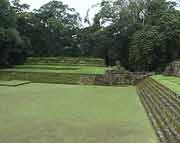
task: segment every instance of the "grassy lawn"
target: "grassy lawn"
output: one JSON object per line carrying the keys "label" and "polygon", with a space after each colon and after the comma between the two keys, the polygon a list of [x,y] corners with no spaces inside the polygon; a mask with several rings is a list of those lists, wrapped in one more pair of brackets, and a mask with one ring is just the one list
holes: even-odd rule
{"label": "grassy lawn", "polygon": [[104,74],[106,69],[105,67],[89,66],[71,66],[55,65],[57,66],[49,65],[22,65],[20,66],[16,66],[15,68],[2,70],[0,71],[6,71],[23,72],[37,72],[54,73],[69,73],[74,74],[72,73],[79,74]]}
{"label": "grassy lawn", "polygon": [[136,93],[135,87],[104,87],[90,86],[68,85],[46,84],[41,84],[34,83],[15,87],[0,87],[0,142],[5,143],[156,143],[158,142],[150,123]]}
{"label": "grassy lawn", "polygon": [[156,80],[165,86],[169,88],[175,92],[179,94],[180,94],[180,77],[172,76],[157,75],[151,77]]}

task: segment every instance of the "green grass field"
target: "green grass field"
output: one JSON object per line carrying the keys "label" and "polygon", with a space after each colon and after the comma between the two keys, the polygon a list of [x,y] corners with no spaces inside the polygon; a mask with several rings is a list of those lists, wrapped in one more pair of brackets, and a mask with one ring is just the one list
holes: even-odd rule
{"label": "green grass field", "polygon": [[180,77],[172,76],[158,75],[156,75],[151,77],[165,86],[169,88],[175,92],[179,94],[180,94]]}
{"label": "green grass field", "polygon": [[19,65],[21,66],[16,66],[15,68],[0,70],[2,71],[6,71],[23,72],[35,72],[52,73],[62,73],[79,74],[104,74],[106,69],[105,67],[89,66],[74,66],[70,65],[72,66],[54,65]]}
{"label": "green grass field", "polygon": [[69,85],[47,84],[40,84],[33,83],[16,87],[0,87],[0,143],[157,143],[158,141],[149,121],[136,93],[135,87],[103,87],[91,86]]}

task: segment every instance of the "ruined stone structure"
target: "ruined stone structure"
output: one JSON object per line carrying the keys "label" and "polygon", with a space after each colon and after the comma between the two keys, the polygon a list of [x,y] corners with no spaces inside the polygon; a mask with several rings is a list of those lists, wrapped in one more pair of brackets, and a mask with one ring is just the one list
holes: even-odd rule
{"label": "ruined stone structure", "polygon": [[162,143],[180,143],[180,96],[151,78],[147,78],[141,82],[137,84],[137,90],[140,98],[143,104],[151,122],[155,130],[157,135]]}
{"label": "ruined stone structure", "polygon": [[165,73],[167,75],[171,75],[180,76],[180,61],[176,61],[172,63],[166,68]]}
{"label": "ruined stone structure", "polygon": [[104,85],[108,86],[115,85],[134,85],[140,81],[144,79],[148,76],[152,75],[152,73],[135,73],[126,71],[126,73],[124,70],[124,72],[116,70],[107,70],[105,74],[103,75],[93,75],[92,77],[92,75],[84,77],[82,77],[80,78],[80,82],[81,84],[90,85]]}

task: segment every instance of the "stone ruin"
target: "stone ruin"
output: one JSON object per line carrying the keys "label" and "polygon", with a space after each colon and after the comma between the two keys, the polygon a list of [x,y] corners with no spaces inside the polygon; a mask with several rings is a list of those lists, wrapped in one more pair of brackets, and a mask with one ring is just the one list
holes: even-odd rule
{"label": "stone ruin", "polygon": [[152,75],[152,73],[141,73],[143,72],[136,73],[125,71],[121,71],[110,69],[106,71],[104,75],[91,75],[83,77],[80,78],[80,84],[89,85],[101,85],[108,86],[128,85],[134,85],[140,81],[146,78],[147,77]]}
{"label": "stone ruin", "polygon": [[165,70],[164,74],[167,75],[169,75],[180,76],[180,61],[176,61],[170,64],[169,65]]}

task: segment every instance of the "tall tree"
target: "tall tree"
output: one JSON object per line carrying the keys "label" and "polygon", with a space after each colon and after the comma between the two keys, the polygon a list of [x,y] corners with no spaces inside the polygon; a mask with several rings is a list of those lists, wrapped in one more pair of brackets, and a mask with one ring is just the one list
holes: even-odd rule
{"label": "tall tree", "polygon": [[20,55],[23,41],[21,39],[19,34],[16,29],[16,17],[15,12],[11,6],[8,0],[1,0],[0,3],[0,66],[2,67],[7,66],[18,63],[18,55]]}
{"label": "tall tree", "polygon": [[130,54],[129,58],[132,71],[133,70],[144,70],[148,71],[157,70],[162,70],[165,66],[168,63],[180,57],[180,46],[178,41],[180,40],[180,13],[179,11],[175,9],[175,3],[169,2],[167,2],[164,0],[155,1],[157,0],[152,0],[148,3],[145,15],[145,25],[139,30],[135,32],[132,37],[131,42],[129,53]]}
{"label": "tall tree", "polygon": [[35,12],[21,12],[22,17],[19,19],[18,24],[18,28],[20,32],[21,33],[30,40],[32,47],[31,52],[32,50],[31,55],[38,56],[57,56],[64,55],[68,49],[68,51],[72,49],[73,50],[77,48],[75,44],[75,38],[76,32],[79,27],[80,23],[80,19],[79,15],[75,10],[75,9],[70,8],[66,5],[65,5],[60,1],[50,1],[50,2],[44,5],[39,9],[34,11]]}

